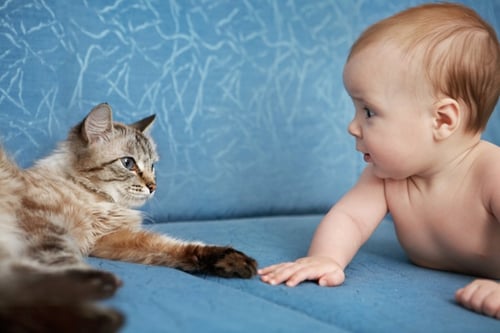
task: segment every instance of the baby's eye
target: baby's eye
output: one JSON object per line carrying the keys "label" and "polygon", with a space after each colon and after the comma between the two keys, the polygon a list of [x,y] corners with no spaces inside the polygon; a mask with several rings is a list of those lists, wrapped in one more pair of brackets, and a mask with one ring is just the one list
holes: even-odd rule
{"label": "baby's eye", "polygon": [[370,118],[375,115],[373,111],[371,111],[368,107],[364,107],[363,110],[365,111],[366,117],[366,118]]}
{"label": "baby's eye", "polygon": [[127,169],[131,171],[135,171],[136,167],[136,163],[134,159],[131,157],[124,157],[120,159],[123,166]]}

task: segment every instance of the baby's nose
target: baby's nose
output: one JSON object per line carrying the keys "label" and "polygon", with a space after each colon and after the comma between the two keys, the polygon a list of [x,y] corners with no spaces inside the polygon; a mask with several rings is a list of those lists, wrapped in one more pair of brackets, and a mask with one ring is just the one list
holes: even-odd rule
{"label": "baby's nose", "polygon": [[360,127],[357,122],[356,119],[355,117],[349,124],[348,127],[348,133],[357,138],[360,138],[361,136],[361,132]]}

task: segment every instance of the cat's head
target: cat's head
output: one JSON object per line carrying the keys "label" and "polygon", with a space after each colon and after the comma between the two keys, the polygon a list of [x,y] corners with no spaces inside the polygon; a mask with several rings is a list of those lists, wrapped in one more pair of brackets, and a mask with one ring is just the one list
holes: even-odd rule
{"label": "cat's head", "polygon": [[136,207],[141,205],[153,195],[156,189],[155,172],[154,165],[158,160],[154,142],[148,134],[150,128],[155,119],[154,115],[129,125],[113,122],[111,109],[108,104],[104,103],[94,107],[83,121],[71,130],[68,141],[72,156],[72,167],[80,181],[84,180],[86,185],[92,190],[106,196],[121,205],[128,207]]}

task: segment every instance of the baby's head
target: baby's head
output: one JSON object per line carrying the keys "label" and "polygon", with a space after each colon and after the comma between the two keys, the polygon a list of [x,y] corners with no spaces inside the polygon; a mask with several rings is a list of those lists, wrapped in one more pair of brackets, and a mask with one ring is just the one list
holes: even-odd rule
{"label": "baby's head", "polygon": [[438,99],[445,97],[455,99],[464,111],[465,130],[474,133],[483,131],[490,116],[494,109],[500,95],[500,46],[494,29],[472,10],[464,6],[455,4],[439,3],[441,4],[428,4],[408,9],[371,26],[362,34],[352,47],[348,60],[370,46],[377,46],[388,44],[395,46],[401,51],[402,61],[407,61],[410,72],[427,81],[434,96]]}

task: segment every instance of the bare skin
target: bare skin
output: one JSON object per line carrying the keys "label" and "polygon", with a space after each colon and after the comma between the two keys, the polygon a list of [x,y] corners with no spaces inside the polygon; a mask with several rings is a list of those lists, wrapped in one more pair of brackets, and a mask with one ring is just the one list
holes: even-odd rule
{"label": "bare skin", "polygon": [[458,272],[484,277],[490,280],[477,280],[456,292],[456,300],[465,307],[492,317],[500,318],[500,284],[494,280],[500,278],[500,169],[500,147],[480,140],[480,135],[465,131],[464,104],[447,96],[432,93],[429,84],[421,77],[415,77],[401,59],[398,48],[389,44],[374,45],[351,57],[344,70],[344,83],[354,103],[356,112],[348,131],[356,140],[356,149],[362,153],[368,165],[355,186],[327,213],[316,231],[307,256],[294,262],[277,264],[259,270],[262,281],[274,285],[284,283],[292,287],[306,280],[316,280],[322,286],[337,286],[345,282],[344,270],[361,246],[366,241],[388,212],[393,216],[398,239],[411,260],[422,267]]}

